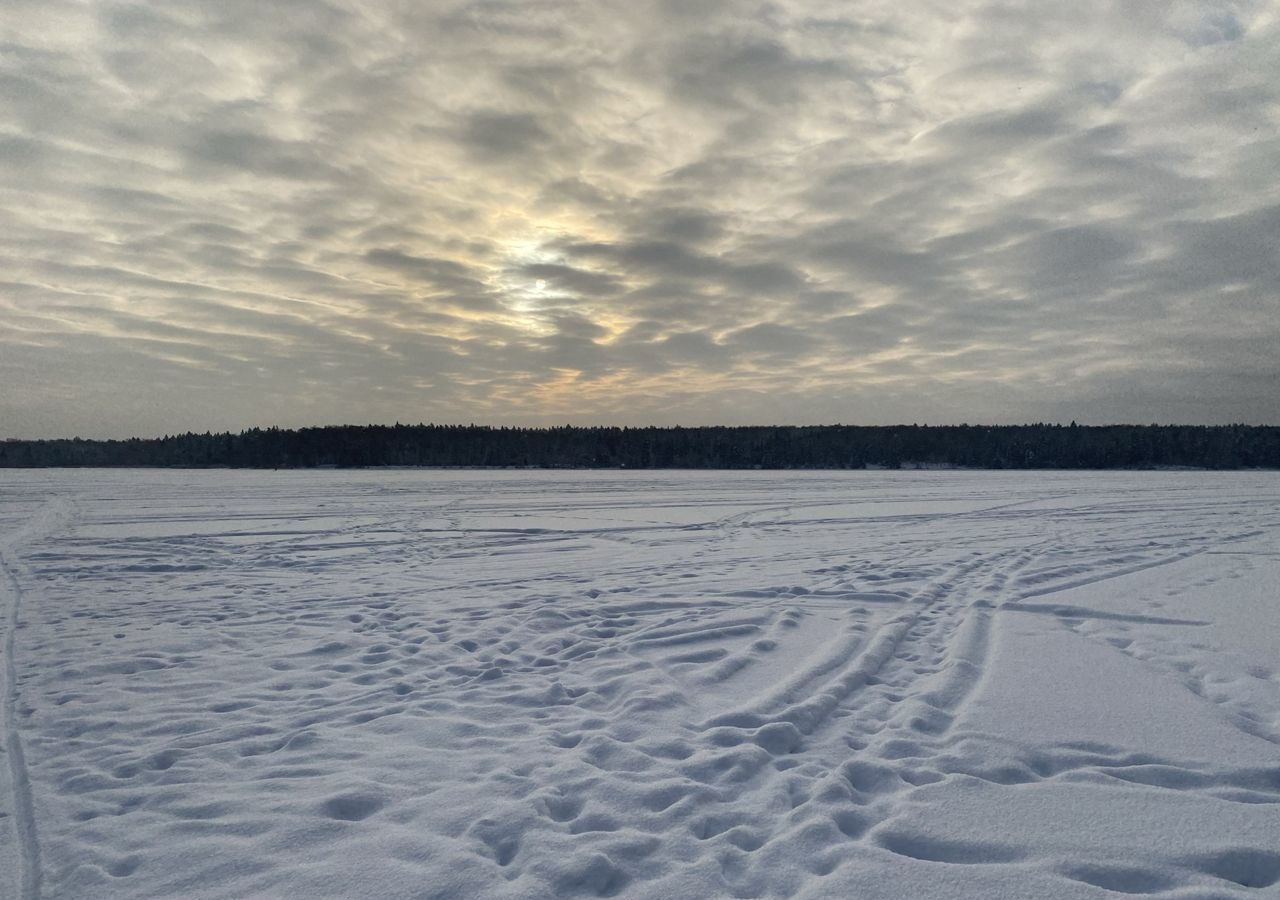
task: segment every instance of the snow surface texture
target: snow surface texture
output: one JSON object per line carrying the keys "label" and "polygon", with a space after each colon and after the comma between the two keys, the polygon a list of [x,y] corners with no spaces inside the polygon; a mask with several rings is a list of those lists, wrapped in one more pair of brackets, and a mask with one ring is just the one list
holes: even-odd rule
{"label": "snow surface texture", "polygon": [[0,627],[4,627],[4,765],[0,767],[0,896],[22,898],[619,897],[1078,898],[1137,895],[1185,898],[1280,897],[1280,476],[1263,473],[798,473],[9,471],[0,474]]}

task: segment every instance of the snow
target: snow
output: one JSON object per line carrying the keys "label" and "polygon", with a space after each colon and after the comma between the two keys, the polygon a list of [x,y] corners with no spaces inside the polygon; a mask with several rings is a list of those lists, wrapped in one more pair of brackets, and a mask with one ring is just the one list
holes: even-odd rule
{"label": "snow", "polygon": [[1272,473],[198,471],[0,471],[0,627],[4,627],[4,765],[0,767],[0,896],[17,898],[272,897],[484,898],[623,897],[1091,898],[1140,894],[1172,898],[1280,897],[1280,478]]}

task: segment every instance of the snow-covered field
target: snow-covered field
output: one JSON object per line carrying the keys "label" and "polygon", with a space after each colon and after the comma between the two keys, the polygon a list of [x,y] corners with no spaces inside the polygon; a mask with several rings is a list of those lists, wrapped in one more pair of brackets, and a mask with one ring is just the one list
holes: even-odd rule
{"label": "snow-covered field", "polygon": [[4,765],[0,767],[0,896],[57,898],[582,897],[1082,898],[1137,894],[1185,898],[1280,896],[1280,477],[1273,473],[801,473],[0,471],[0,624],[4,629]]}

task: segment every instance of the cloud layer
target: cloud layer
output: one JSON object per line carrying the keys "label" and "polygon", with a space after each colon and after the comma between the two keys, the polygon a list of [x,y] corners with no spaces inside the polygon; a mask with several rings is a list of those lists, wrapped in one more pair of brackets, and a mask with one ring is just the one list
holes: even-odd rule
{"label": "cloud layer", "polygon": [[0,18],[0,436],[114,436],[280,424],[398,421],[564,423],[1280,421],[1280,16],[1268,2],[990,3],[482,0],[446,3],[196,0],[150,3],[9,0]]}

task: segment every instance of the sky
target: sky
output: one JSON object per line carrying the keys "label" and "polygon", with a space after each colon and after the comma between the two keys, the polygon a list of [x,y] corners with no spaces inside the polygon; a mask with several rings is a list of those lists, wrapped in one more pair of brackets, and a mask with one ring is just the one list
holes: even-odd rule
{"label": "sky", "polygon": [[1280,422],[1280,4],[1269,2],[806,0],[758,2],[511,0],[166,0],[162,3],[7,0],[0,7],[0,437],[106,437],[331,423],[650,424]]}

